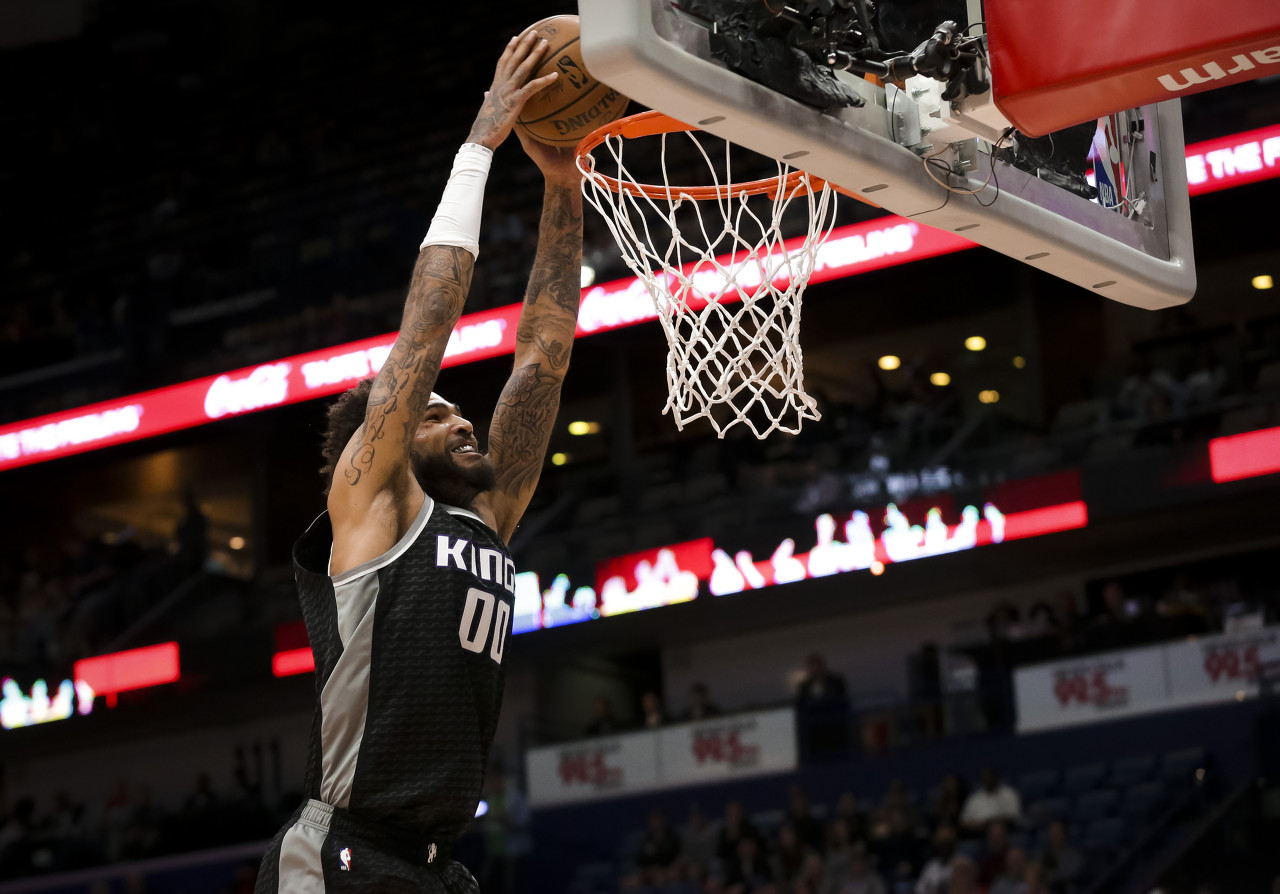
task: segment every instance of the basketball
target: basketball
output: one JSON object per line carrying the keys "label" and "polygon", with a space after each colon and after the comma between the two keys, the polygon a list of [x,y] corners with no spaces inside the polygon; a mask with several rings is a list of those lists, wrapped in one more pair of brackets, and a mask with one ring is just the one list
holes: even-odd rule
{"label": "basketball", "polygon": [[543,19],[532,26],[549,44],[544,60],[531,77],[536,78],[557,70],[560,76],[551,85],[526,103],[516,125],[534,139],[549,145],[571,147],[596,128],[624,115],[629,100],[607,85],[593,78],[582,61],[579,37],[579,18],[574,15],[560,15]]}

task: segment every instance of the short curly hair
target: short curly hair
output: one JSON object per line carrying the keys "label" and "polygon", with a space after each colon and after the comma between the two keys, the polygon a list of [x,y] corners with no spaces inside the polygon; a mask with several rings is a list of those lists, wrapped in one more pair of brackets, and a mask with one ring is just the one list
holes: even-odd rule
{"label": "short curly hair", "polygon": [[328,427],[324,437],[322,452],[325,463],[320,472],[324,485],[324,493],[327,497],[331,488],[336,467],[347,445],[355,433],[364,422],[368,400],[374,379],[370,376],[342,394],[329,406],[327,416]]}

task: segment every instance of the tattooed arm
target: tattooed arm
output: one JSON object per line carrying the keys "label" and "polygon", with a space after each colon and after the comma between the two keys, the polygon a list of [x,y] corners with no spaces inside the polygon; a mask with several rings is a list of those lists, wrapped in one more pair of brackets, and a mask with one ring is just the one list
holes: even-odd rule
{"label": "tattooed arm", "polygon": [[[472,278],[483,172],[476,183],[457,193],[466,201],[447,202],[455,183],[452,179],[414,270],[397,339],[372,385],[363,425],[353,435],[337,465],[328,498],[335,529],[335,567],[350,567],[389,548],[412,520],[423,495],[411,468],[410,447],[424,419],[450,335],[461,314]],[[529,80],[545,52],[547,43],[530,30],[510,41],[497,64],[494,79],[467,140],[491,151],[505,140],[526,100],[555,80],[555,74]],[[486,157],[478,172],[487,170],[487,153],[474,147],[465,150]],[[464,227],[451,215],[468,221]],[[339,563],[339,545],[344,555]]]}
{"label": "tattooed arm", "polygon": [[497,486],[488,496],[489,507],[501,538],[509,541],[535,490],[559,405],[561,386],[566,373],[576,329],[581,287],[582,222],[583,210],[579,173],[573,163],[573,149],[554,149],[530,140],[520,133],[521,143],[544,173],[546,183],[537,250],[518,326],[514,370],[501,395],[489,430],[489,451],[497,477]]}

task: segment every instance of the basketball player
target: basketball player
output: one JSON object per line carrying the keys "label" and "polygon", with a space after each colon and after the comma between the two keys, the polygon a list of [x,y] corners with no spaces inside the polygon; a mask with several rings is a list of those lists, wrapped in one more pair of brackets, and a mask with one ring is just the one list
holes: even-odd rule
{"label": "basketball player", "polygon": [[311,737],[304,803],[276,837],[263,861],[257,894],[472,892],[478,887],[466,868],[450,859],[450,847],[475,814],[503,692],[503,657],[511,622],[515,570],[506,546],[533,493],[553,426],[575,331],[580,291],[582,205],[573,153],[525,141],[525,149],[544,174],[545,192],[537,252],[518,328],[514,371],[498,400],[485,453],[458,405],[433,391],[447,341],[462,311],[477,254],[482,194],[492,153],[507,138],[525,100],[555,80],[556,74],[530,80],[547,46],[528,31],[506,47],[466,144],[462,146],[416,264],[398,337],[378,375],[340,397],[331,410],[326,453],[327,509],[294,546],[295,571],[303,612],[316,661],[318,703]]}

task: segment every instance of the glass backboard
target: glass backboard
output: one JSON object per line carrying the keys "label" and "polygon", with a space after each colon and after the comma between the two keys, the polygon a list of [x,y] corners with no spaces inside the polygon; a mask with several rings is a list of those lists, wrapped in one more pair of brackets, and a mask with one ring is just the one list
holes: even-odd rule
{"label": "glass backboard", "polygon": [[1116,113],[1099,127],[1095,156],[1101,200],[1087,198],[1016,164],[1007,151],[993,158],[993,149],[1012,136],[990,100],[990,91],[954,102],[941,99],[945,84],[919,75],[906,80],[903,89],[842,71],[832,73],[860,104],[823,110],[737,72],[712,52],[712,40],[721,24],[705,10],[730,6],[786,9],[780,0],[579,0],[583,57],[594,76],[638,102],[761,154],[784,160],[903,217],[949,231],[1113,300],[1151,310],[1186,303],[1196,290],[1180,109],[1177,100]]}

